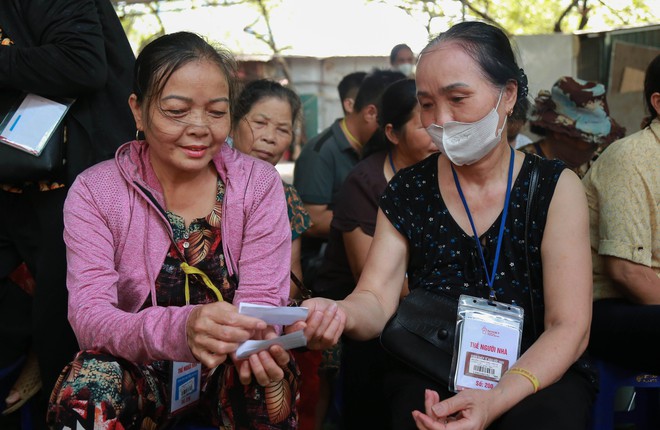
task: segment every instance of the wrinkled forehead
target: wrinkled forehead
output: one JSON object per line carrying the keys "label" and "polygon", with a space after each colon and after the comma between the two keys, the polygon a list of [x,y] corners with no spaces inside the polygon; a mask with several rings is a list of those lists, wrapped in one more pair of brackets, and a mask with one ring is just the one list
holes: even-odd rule
{"label": "wrinkled forehead", "polygon": [[449,61],[452,60],[451,56],[456,55],[464,55],[472,58],[468,48],[465,43],[459,40],[448,40],[446,41],[439,41],[425,48],[419,55],[417,59],[417,64],[419,64],[430,59],[434,59],[438,56],[450,55]]}
{"label": "wrinkled forehead", "polygon": [[200,78],[210,79],[219,77],[229,90],[229,80],[226,72],[221,65],[209,58],[203,57],[198,58],[193,58],[178,62],[165,63],[155,71],[153,76],[150,81],[145,96],[146,99],[158,100],[162,95],[164,90],[171,85],[173,80],[180,79],[182,75],[188,79],[196,75]]}
{"label": "wrinkled forehead", "polygon": [[426,87],[431,82],[470,82],[488,80],[483,70],[480,65],[466,49],[461,44],[453,42],[442,42],[425,49],[420,56],[417,65],[416,80],[418,89]]}
{"label": "wrinkled forehead", "polygon": [[289,123],[293,122],[291,105],[286,98],[275,95],[269,95],[264,95],[253,102],[247,114],[248,115],[260,115],[266,118],[275,120],[281,123],[287,122]]}

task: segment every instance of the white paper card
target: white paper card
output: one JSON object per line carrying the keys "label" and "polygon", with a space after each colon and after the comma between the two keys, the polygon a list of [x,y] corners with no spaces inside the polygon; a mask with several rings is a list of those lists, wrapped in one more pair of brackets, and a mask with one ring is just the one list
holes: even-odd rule
{"label": "white paper card", "polygon": [[237,358],[242,359],[246,358],[250,355],[266,349],[273,345],[280,345],[286,350],[306,346],[307,341],[302,329],[292,333],[267,340],[249,340],[241,344],[236,351]]}
{"label": "white paper card", "polygon": [[51,135],[67,112],[70,104],[64,104],[33,94],[27,94],[19,106],[7,120],[2,122],[4,126],[0,132],[0,140],[19,149],[37,156],[42,152]]}
{"label": "white paper card", "polygon": [[239,314],[241,314],[253,317],[258,318],[270,325],[290,325],[298,321],[306,320],[308,313],[308,309],[304,307],[280,307],[248,303],[239,303]]}
{"label": "white paper card", "polygon": [[175,362],[172,362],[172,368],[170,402],[170,413],[175,413],[180,410],[189,406],[199,400],[201,388],[201,364],[197,363]]}

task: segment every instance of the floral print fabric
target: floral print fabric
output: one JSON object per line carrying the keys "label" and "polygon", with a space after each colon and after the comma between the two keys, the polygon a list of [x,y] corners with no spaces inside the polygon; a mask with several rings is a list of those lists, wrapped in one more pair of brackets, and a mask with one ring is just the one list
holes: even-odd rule
{"label": "floral print fabric", "polygon": [[311,217],[304,207],[303,203],[299,195],[294,186],[283,181],[283,184],[287,201],[288,215],[290,221],[292,236],[292,240],[294,240],[301,236],[311,225]]}

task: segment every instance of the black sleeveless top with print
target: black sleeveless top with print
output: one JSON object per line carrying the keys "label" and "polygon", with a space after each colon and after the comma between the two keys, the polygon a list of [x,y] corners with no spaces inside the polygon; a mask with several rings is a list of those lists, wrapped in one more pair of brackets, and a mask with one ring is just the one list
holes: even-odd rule
{"label": "black sleeveless top with print", "polygon": [[[488,298],[489,289],[484,268],[473,236],[466,234],[451,216],[441,195],[438,184],[438,153],[400,172],[390,181],[380,201],[380,207],[393,225],[408,240],[410,256],[407,272],[410,290],[422,287],[456,298],[463,294]],[[513,184],[499,261],[493,286],[496,292],[498,301],[516,304],[525,308],[525,324],[523,334],[523,351],[527,349],[540,334],[543,326],[543,309],[541,245],[548,210],[559,176],[566,167],[562,162],[554,160],[539,160],[539,178],[533,204],[527,244],[525,240],[525,223],[533,154],[527,154],[520,171]],[[489,274],[493,265],[502,213],[480,238]],[[527,273],[525,246],[528,246],[533,289],[530,298],[530,284]],[[536,322],[537,332],[535,333],[532,317]]]}

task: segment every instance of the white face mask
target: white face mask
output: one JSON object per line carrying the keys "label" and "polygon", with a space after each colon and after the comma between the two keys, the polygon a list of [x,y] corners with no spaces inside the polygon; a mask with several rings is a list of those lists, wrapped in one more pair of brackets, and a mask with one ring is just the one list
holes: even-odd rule
{"label": "white face mask", "polygon": [[395,70],[399,71],[407,77],[411,76],[414,69],[414,65],[410,63],[402,63],[395,66]]}
{"label": "white face mask", "polygon": [[480,120],[472,123],[449,121],[442,126],[431,124],[427,130],[433,142],[449,159],[454,164],[460,166],[473,164],[481,159],[497,146],[501,139],[501,135],[506,123],[506,117],[501,129],[497,129],[499,118],[497,111],[503,92],[502,88],[496,107]]}

